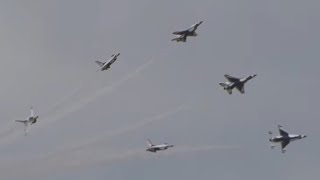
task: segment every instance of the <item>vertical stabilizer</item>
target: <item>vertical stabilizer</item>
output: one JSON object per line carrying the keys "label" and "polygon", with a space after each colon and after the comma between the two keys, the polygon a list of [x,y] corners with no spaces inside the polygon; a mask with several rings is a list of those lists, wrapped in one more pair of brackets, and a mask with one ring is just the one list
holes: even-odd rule
{"label": "vertical stabilizer", "polygon": [[153,146],[152,141],[151,143],[150,139],[145,140],[147,141],[147,145],[150,147]]}

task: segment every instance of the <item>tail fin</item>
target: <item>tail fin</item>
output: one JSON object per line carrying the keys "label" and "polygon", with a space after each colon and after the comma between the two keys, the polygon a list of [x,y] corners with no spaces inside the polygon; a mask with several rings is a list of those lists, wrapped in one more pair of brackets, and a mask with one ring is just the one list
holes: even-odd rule
{"label": "tail fin", "polygon": [[225,91],[226,90],[228,93],[229,94],[231,95],[232,93],[232,89],[228,87],[229,86],[225,83],[219,83],[219,85],[223,87]]}
{"label": "tail fin", "polygon": [[147,145],[150,147],[153,146],[153,145],[150,139],[145,140],[147,141]]}
{"label": "tail fin", "polygon": [[95,63],[99,65],[101,68],[105,63],[99,61],[95,61]]}
{"label": "tail fin", "polygon": [[227,84],[223,83],[220,83],[218,84],[224,88],[227,88]]}

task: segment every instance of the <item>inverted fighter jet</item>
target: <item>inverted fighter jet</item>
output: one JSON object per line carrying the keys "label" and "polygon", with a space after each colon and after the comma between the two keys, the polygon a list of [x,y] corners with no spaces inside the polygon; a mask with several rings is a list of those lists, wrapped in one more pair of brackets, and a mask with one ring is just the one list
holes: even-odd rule
{"label": "inverted fighter jet", "polygon": [[148,139],[147,140],[148,148],[145,150],[148,151],[155,153],[157,152],[155,151],[166,150],[169,148],[174,147],[174,145],[170,145],[166,143],[161,144],[157,145],[152,144],[152,142]]}
{"label": "inverted fighter jet", "polygon": [[[282,153],[284,153],[287,151],[283,149],[291,142],[308,137],[305,135],[295,135],[287,133],[282,127],[281,125],[278,125],[279,134],[281,135],[273,137],[272,136],[269,140],[271,143],[271,148],[272,150],[275,146],[275,144],[280,143],[281,145]],[[273,134],[270,130],[269,133],[271,135]]]}
{"label": "inverted fighter jet", "polygon": [[100,69],[101,71],[108,70],[113,63],[117,60],[117,57],[121,54],[119,53],[117,54],[113,54],[111,55],[111,59],[108,61],[106,62],[94,61],[102,68]]}
{"label": "inverted fighter jet", "polygon": [[188,36],[197,36],[197,33],[195,32],[197,29],[199,25],[203,23],[203,21],[200,21],[200,22],[193,25],[189,28],[188,29],[183,31],[177,31],[172,33],[178,36],[177,37],[171,40],[173,41],[182,42],[186,42]]}
{"label": "inverted fighter jet", "polygon": [[31,113],[29,117],[25,120],[16,120],[16,122],[19,122],[24,124],[25,126],[25,135],[27,135],[29,129],[29,125],[30,126],[36,123],[38,118],[38,116],[34,116],[34,112],[32,106],[30,110],[31,112],[29,113]]}
{"label": "inverted fighter jet", "polygon": [[257,76],[256,74],[255,74],[251,76],[246,77],[248,78],[243,78],[241,79],[233,77],[227,74],[224,75],[225,77],[228,81],[224,83],[219,83],[224,89],[225,90],[231,95],[232,93],[233,88],[235,88],[241,92],[243,94],[245,93],[244,84],[251,79]]}

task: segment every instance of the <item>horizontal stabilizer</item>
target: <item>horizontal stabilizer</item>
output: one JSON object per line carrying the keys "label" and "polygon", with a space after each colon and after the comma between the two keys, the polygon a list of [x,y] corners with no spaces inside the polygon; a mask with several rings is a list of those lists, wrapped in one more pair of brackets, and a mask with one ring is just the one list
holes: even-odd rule
{"label": "horizontal stabilizer", "polygon": [[227,88],[227,84],[223,83],[220,83],[218,84],[224,88]]}
{"label": "horizontal stabilizer", "polygon": [[105,63],[99,61],[95,61],[100,67],[104,66]]}
{"label": "horizontal stabilizer", "polygon": [[173,39],[170,41],[182,42],[186,42],[186,37],[178,37]]}

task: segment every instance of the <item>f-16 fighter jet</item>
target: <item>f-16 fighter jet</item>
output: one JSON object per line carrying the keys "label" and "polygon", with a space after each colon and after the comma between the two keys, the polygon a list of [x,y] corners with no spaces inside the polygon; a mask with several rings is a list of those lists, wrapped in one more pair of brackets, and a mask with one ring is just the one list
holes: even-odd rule
{"label": "f-16 fighter jet", "polygon": [[255,74],[251,76],[246,77],[248,78],[243,78],[241,79],[233,77],[229,75],[226,74],[224,75],[225,77],[228,81],[224,83],[219,83],[224,89],[225,90],[231,95],[232,93],[233,88],[235,88],[241,92],[243,94],[245,93],[244,86],[245,83],[251,79],[257,76],[256,74]]}
{"label": "f-16 fighter jet", "polygon": [[178,36],[177,37],[171,40],[173,41],[182,42],[186,42],[188,36],[197,36],[197,33],[195,32],[197,29],[199,25],[203,23],[203,21],[200,21],[200,22],[193,25],[189,28],[188,29],[183,31],[177,31],[172,33]]}
{"label": "f-16 fighter jet", "polygon": [[152,142],[148,139],[147,140],[148,148],[145,150],[148,151],[155,153],[157,152],[155,151],[166,150],[169,148],[174,147],[174,145],[170,145],[166,143],[160,144],[161,145],[156,145],[152,144]]}
{"label": "f-16 fighter jet", "polygon": [[[272,137],[268,140],[271,142],[271,146],[272,150],[274,148],[276,143],[281,143],[282,154],[283,153],[285,153],[287,151],[283,149],[291,142],[308,137],[305,135],[293,135],[288,133],[284,130],[283,130],[281,125],[278,125],[279,133],[281,135],[273,137]],[[269,133],[271,135],[273,134],[270,130]]]}
{"label": "f-16 fighter jet", "polygon": [[25,135],[27,135],[29,128],[29,126],[35,124],[37,122],[38,116],[34,116],[34,112],[32,106],[30,110],[31,112],[31,113],[29,117],[25,120],[16,120],[16,122],[19,122],[24,123],[25,127]]}
{"label": "f-16 fighter jet", "polygon": [[117,60],[117,57],[121,54],[119,53],[117,54],[113,54],[111,55],[111,59],[107,62],[94,61],[102,68],[100,69],[101,71],[108,70],[113,63]]}

